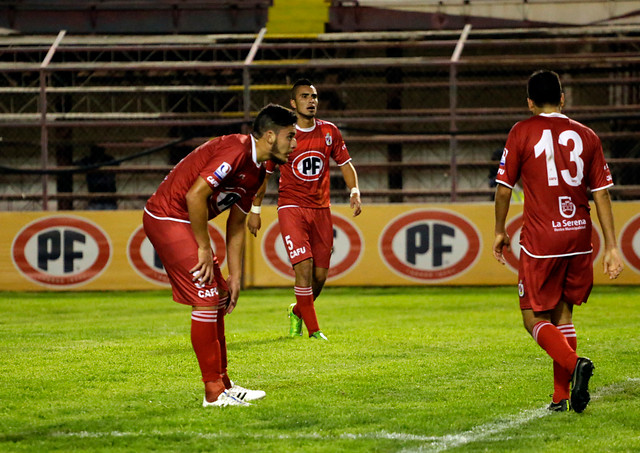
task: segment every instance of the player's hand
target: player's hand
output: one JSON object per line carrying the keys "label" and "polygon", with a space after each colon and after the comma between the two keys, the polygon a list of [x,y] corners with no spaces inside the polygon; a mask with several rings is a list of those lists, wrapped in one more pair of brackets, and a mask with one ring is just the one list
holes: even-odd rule
{"label": "player's hand", "polygon": [[247,227],[251,233],[255,238],[257,235],[258,230],[260,230],[261,226],[261,219],[260,214],[256,214],[256,213],[251,212],[248,214]]}
{"label": "player's hand", "polygon": [[221,310],[221,309],[225,311],[225,314],[229,303],[228,292],[223,290],[218,285],[219,294],[218,292],[219,298],[219,300],[223,300],[220,302],[216,308],[217,310]]}
{"label": "player's hand", "polygon": [[360,195],[358,194],[353,194],[350,198],[350,206],[352,210],[353,208],[353,217],[357,216],[362,212]]}
{"label": "player's hand", "polygon": [[620,256],[620,254],[617,248],[615,248],[605,251],[603,262],[603,267],[604,273],[608,275],[610,279],[616,279],[620,274],[624,268],[624,264]]}
{"label": "player's hand", "polygon": [[503,252],[505,246],[510,252],[510,240],[509,236],[505,233],[496,233],[494,242],[493,247],[493,255],[496,260],[502,264],[506,264],[506,261],[504,257]]}
{"label": "player's hand", "polygon": [[228,314],[232,313],[237,303],[239,297],[240,289],[240,278],[230,275],[227,279],[227,285],[229,289],[229,301],[227,306],[226,313]]}
{"label": "player's hand", "polygon": [[198,263],[189,271],[193,276],[192,281],[204,284],[212,284],[214,281],[214,270],[213,253],[210,247],[206,249],[198,248]]}

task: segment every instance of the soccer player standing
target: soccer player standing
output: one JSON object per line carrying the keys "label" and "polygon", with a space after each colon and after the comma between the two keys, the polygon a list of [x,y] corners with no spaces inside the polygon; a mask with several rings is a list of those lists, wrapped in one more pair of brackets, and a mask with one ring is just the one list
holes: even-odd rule
{"label": "soccer player standing", "polygon": [[562,114],[564,95],[558,75],[554,71],[536,71],[529,79],[527,88],[528,108],[535,116],[515,124],[509,133],[498,171],[495,204],[495,238],[493,246],[494,257],[504,265],[503,249],[511,244],[505,229],[512,189],[520,178],[524,191],[524,217],[520,242],[521,248],[518,278],[519,301],[525,328],[553,360],[554,390],[550,411],[567,411],[567,405],[576,412],[583,412],[590,399],[588,384],[594,368],[590,359],[576,355],[577,338],[572,319],[572,307],[586,302],[593,286],[592,226],[588,196],[591,191],[604,237],[604,272],[611,279],[617,278],[624,266],[617,246],[609,190],[613,183],[598,137],[592,130]]}
{"label": "soccer player standing", "polygon": [[[310,338],[328,340],[320,329],[315,310],[314,302],[321,292],[328,274],[333,243],[333,227],[330,209],[330,178],[329,171],[330,157],[338,164],[350,193],[350,206],[355,217],[361,213],[361,203],[357,175],[339,129],[334,124],[316,118],[318,103],[317,90],[308,79],[301,79],[293,84],[290,102],[297,116],[296,133],[297,147],[285,163],[280,165],[278,216],[282,239],[295,273],[294,291],[296,303],[289,305],[290,337],[302,336],[302,321],[306,326]],[[269,174],[275,170],[274,163],[268,163],[266,179],[255,197],[248,222],[249,231],[255,236],[261,226],[260,211]]]}
{"label": "soccer player standing", "polygon": [[[200,367],[205,388],[204,406],[248,405],[247,401],[265,396],[263,391],[249,390],[233,384],[227,375],[227,355],[224,331],[224,315],[232,312],[238,300],[241,280],[245,219],[255,193],[260,187],[265,175],[264,161],[286,162],[295,145],[295,113],[281,106],[270,104],[260,111],[254,122],[252,135],[236,134],[219,137],[205,143],[193,151],[173,168],[146,204],[143,217],[144,230],[163,263],[171,284],[174,302],[192,306],[191,323],[191,341]],[[230,209],[226,227],[226,240],[229,275],[226,281],[222,277],[208,231],[208,221],[226,209]]]}

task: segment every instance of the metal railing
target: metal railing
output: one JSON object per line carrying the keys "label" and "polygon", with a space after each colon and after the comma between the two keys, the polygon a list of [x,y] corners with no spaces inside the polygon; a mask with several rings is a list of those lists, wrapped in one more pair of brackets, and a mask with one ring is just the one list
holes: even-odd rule
{"label": "metal railing", "polygon": [[[102,169],[120,177],[117,196],[125,207],[137,207],[155,190],[160,172],[168,170],[176,156],[210,136],[247,130],[254,113],[267,102],[287,103],[290,84],[297,76],[312,77],[323,100],[319,116],[339,124],[361,177],[362,192],[371,202],[488,200],[491,194],[486,175],[495,164],[490,153],[503,144],[511,124],[526,117],[524,84],[529,73],[543,66],[560,72],[567,92],[566,113],[596,130],[601,138],[618,184],[613,194],[622,198],[638,197],[637,165],[640,160],[640,87],[640,38],[634,27],[592,27],[569,30],[474,30],[468,27],[458,32],[346,33],[329,34],[306,40],[265,37],[264,29],[256,35],[111,37],[79,37],[61,33],[56,37],[0,37],[0,168],[2,209],[52,209],[51,199],[59,203],[54,208],[78,209],[88,199],[115,195],[88,193],[79,177],[89,170],[82,167],[74,178],[72,162],[92,144],[104,146],[123,162],[143,150],[155,150],[156,154],[143,154],[144,159]],[[178,151],[171,150],[179,145],[161,146],[180,138],[192,138]],[[60,174],[71,175],[71,186]]]}

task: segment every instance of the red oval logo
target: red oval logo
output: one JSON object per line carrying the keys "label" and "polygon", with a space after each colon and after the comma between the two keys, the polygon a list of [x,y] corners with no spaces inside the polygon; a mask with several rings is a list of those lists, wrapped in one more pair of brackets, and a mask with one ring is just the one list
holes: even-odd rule
{"label": "red oval logo", "polygon": [[324,154],[318,151],[306,151],[297,156],[292,162],[291,166],[294,175],[298,178],[304,181],[314,181],[319,179],[324,167]]}
{"label": "red oval logo", "polygon": [[[511,241],[511,250],[504,250],[504,255],[507,265],[514,273],[518,274],[520,252],[521,248],[519,243],[523,222],[523,215],[519,214],[507,222],[506,231]],[[600,234],[594,224],[592,231],[592,235],[591,238],[593,250],[594,264],[600,255],[600,245],[601,243]]]}
{"label": "red oval logo", "polygon": [[629,264],[636,272],[640,272],[640,215],[635,216],[637,217],[630,219],[621,230],[620,243],[621,252]]}
{"label": "red oval logo", "polygon": [[110,260],[112,251],[111,243],[103,230],[97,225],[83,218],[68,216],[56,216],[37,220],[26,225],[16,236],[12,245],[12,257],[15,266],[27,279],[43,286],[57,288],[73,287],[84,284],[98,277],[106,268]]}
{"label": "red oval logo", "polygon": [[[134,232],[129,239],[127,247],[127,257],[131,266],[142,277],[150,282],[164,286],[171,286],[165,270],[153,246],[145,234],[142,224]],[[208,227],[209,234],[211,238],[212,246],[221,267],[223,266],[226,259],[226,249],[224,236],[220,230],[209,222]]]}
{"label": "red oval logo", "polygon": [[[334,242],[327,281],[335,279],[345,274],[357,264],[361,256],[364,242],[362,235],[354,225],[346,218],[335,213],[331,213],[334,233]],[[282,239],[278,221],[274,221],[266,231],[262,243],[263,254],[276,272],[289,279],[294,279],[295,275]]]}
{"label": "red oval logo", "polygon": [[399,217],[386,226],[380,238],[379,245],[380,254],[388,267],[398,275],[416,281],[445,281],[460,275],[467,271],[479,258],[481,243],[480,235],[473,224],[459,214],[447,211],[435,210],[415,210]]}

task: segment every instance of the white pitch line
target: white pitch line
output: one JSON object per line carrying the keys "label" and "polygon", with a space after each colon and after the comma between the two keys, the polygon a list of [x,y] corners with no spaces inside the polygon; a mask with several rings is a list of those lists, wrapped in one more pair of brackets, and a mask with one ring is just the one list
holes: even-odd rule
{"label": "white pitch line", "polygon": [[[404,453],[430,451],[438,452],[484,440],[526,424],[532,421],[553,414],[546,407],[523,411],[512,416],[508,416],[498,421],[479,425],[462,433],[439,436],[430,436],[402,433],[391,433],[383,431],[378,432],[357,434],[345,433],[338,435],[326,435],[317,433],[283,434],[255,434],[251,436],[255,439],[266,439],[270,440],[307,439],[330,440],[343,439],[372,439],[425,442],[421,447],[401,450]],[[205,433],[184,431],[176,432],[163,432],[159,431],[145,432],[122,432],[118,431],[104,432],[96,432],[81,431],[77,432],[55,432],[50,435],[54,437],[101,438],[134,437],[145,437],[154,436],[159,437],[180,435],[205,439],[212,439],[235,438],[237,434],[224,432],[214,433]],[[593,400],[625,391],[623,382],[599,389],[592,397]],[[624,382],[631,382],[640,383],[640,378],[629,378]]]}
{"label": "white pitch line", "polygon": [[[443,436],[433,441],[429,444],[422,446],[417,449],[404,449],[401,453],[407,453],[419,451],[433,451],[438,452],[457,447],[477,442],[505,432],[540,418],[554,414],[545,407],[538,409],[523,411],[502,421],[493,422],[477,426],[460,434],[448,435]],[[592,400],[596,400],[602,397],[623,392],[625,387],[620,383],[599,389],[592,397]],[[640,382],[640,378],[628,378],[626,382]]]}

